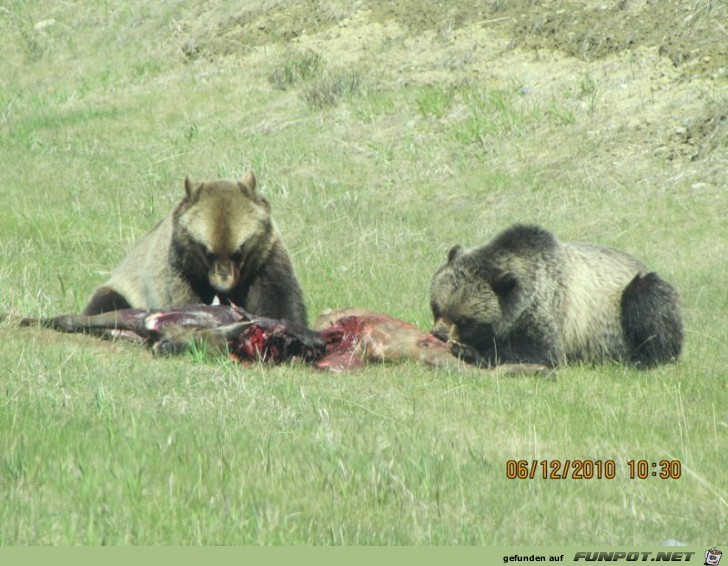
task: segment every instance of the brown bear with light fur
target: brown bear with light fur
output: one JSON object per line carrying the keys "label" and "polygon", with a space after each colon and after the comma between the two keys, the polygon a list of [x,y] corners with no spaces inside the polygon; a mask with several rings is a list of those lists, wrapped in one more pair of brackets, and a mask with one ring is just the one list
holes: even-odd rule
{"label": "brown bear with light fur", "polygon": [[303,324],[307,323],[303,296],[288,253],[272,217],[270,203],[256,191],[256,176],[250,171],[242,180],[235,182],[222,180],[195,183],[185,178],[185,196],[173,211],[138,242],[129,254],[113,272],[109,280],[96,290],[83,312],[88,315],[126,308],[169,308],[201,303],[210,304],[217,298],[224,304],[235,304],[251,313],[272,318],[286,319]]}
{"label": "brown bear with light fur", "polygon": [[639,260],[624,252],[592,244],[562,243],[548,231],[536,226],[515,225],[499,234],[488,244],[466,252],[459,245],[450,249],[447,262],[433,276],[430,295],[434,321],[433,334],[443,340],[451,341],[456,352],[469,361],[483,365],[522,362],[554,366],[570,362],[603,362],[611,360],[647,367],[676,360],[682,351],[683,332],[677,291]]}

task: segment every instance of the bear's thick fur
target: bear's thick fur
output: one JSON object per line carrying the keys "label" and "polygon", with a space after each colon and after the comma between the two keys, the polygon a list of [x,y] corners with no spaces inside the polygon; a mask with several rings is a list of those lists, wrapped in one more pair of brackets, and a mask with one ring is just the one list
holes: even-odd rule
{"label": "bear's thick fur", "polygon": [[96,290],[82,313],[89,315],[126,308],[169,308],[201,303],[211,304],[216,296],[223,303],[232,303],[251,313],[271,318],[286,319],[305,325],[307,320],[302,293],[286,248],[272,218],[270,203],[256,191],[256,178],[250,171],[240,182],[221,181],[197,183],[185,178],[185,196],[174,210],[138,242],[129,254],[113,272],[109,280]]}
{"label": "bear's thick fur", "polygon": [[458,245],[450,250],[447,263],[438,270],[432,280],[430,296],[434,321],[433,334],[443,340],[453,341],[453,350],[472,362],[482,364],[513,363],[538,363],[550,366],[579,361],[596,363],[612,360],[648,367],[676,360],[681,353],[683,337],[678,292],[637,259],[627,253],[597,245],[559,242],[551,233],[537,226],[515,225],[502,232],[486,245],[466,252]]}

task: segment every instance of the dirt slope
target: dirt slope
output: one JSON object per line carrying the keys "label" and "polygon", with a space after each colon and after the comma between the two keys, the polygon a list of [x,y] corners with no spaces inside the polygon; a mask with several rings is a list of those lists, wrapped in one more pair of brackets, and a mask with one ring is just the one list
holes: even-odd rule
{"label": "dirt slope", "polygon": [[[240,12],[211,9],[187,21],[179,42],[185,58],[191,59],[281,55],[292,50],[315,50],[331,64],[358,69],[368,76],[369,88],[393,88],[409,84],[453,85],[473,81],[486,88],[513,88],[540,105],[566,101],[572,110],[589,118],[580,135],[599,140],[601,155],[592,155],[596,173],[600,168],[599,159],[637,161],[647,159],[666,172],[666,181],[677,176],[699,187],[728,187],[728,2],[671,0],[659,2],[634,0],[570,2],[564,0],[466,1],[453,4],[431,0],[332,2],[305,0],[296,2],[262,2]],[[560,162],[560,153],[574,154],[574,128],[568,132],[550,131],[548,150],[540,157],[548,162]]]}

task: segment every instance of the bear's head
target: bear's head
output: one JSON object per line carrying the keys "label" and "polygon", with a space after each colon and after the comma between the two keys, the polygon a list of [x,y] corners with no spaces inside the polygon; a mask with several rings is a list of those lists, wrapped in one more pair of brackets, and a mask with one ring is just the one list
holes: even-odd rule
{"label": "bear's head", "polygon": [[513,273],[498,267],[475,252],[464,252],[460,246],[455,246],[449,251],[447,263],[436,272],[431,283],[430,298],[434,322],[431,333],[441,340],[457,342],[470,346],[486,356],[495,349],[497,338],[507,333],[514,318],[519,302],[519,281]]}
{"label": "bear's head", "polygon": [[206,278],[206,282],[219,297],[224,297],[236,287],[246,271],[254,271],[264,262],[271,248],[275,231],[269,202],[256,191],[256,177],[250,171],[238,182],[220,180],[209,182],[193,183],[188,176],[185,180],[185,197],[174,212],[174,228],[173,247],[182,271],[191,277]]}

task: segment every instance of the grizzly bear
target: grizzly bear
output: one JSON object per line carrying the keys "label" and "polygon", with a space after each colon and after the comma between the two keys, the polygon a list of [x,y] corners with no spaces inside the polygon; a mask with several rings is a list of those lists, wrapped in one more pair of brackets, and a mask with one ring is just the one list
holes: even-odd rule
{"label": "grizzly bear", "polygon": [[234,304],[253,314],[307,324],[303,295],[286,248],[271,215],[271,207],[267,199],[257,192],[255,175],[250,171],[238,182],[220,180],[209,182],[193,183],[189,178],[185,178],[185,196],[173,211],[138,242],[129,254],[113,272],[109,280],[95,291],[82,313],[89,315],[126,308],[169,308],[201,303],[210,304],[217,298],[222,304]]}
{"label": "grizzly bear", "polygon": [[453,352],[470,362],[482,365],[505,363],[538,363],[552,367],[570,362],[600,363],[610,360],[629,363],[645,368],[676,360],[681,353],[683,337],[678,292],[635,257],[621,251],[587,243],[561,243],[549,232],[538,226],[513,225],[484,246],[466,252],[458,245],[451,249],[446,263],[433,276],[430,295],[434,324],[432,333],[442,340],[452,342]]}

